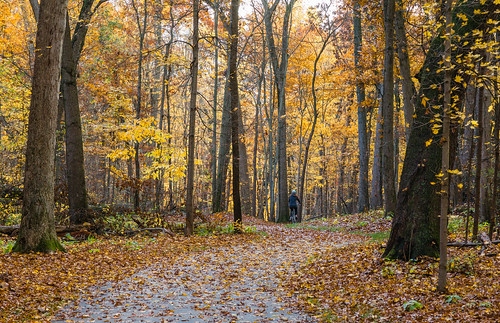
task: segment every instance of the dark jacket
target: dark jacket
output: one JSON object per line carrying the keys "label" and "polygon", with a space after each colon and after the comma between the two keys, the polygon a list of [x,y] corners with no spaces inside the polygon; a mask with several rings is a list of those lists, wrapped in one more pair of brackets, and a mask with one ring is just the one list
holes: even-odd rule
{"label": "dark jacket", "polygon": [[297,207],[297,202],[300,203],[301,203],[297,195],[296,194],[292,194],[289,198],[289,207]]}

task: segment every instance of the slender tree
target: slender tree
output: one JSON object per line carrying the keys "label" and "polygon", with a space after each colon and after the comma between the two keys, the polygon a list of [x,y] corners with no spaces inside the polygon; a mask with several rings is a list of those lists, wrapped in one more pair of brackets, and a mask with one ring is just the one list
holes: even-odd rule
{"label": "slender tree", "polygon": [[193,30],[192,49],[193,55],[191,65],[191,92],[189,116],[188,152],[187,183],[186,208],[186,220],[185,235],[189,236],[193,234],[194,228],[194,177],[195,166],[194,164],[195,142],[196,110],[198,83],[198,73],[199,39],[199,0],[193,0]]}
{"label": "slender tree", "polygon": [[36,43],[35,60],[30,107],[26,153],[23,205],[21,224],[17,241],[13,248],[13,252],[28,252],[32,251],[49,252],[60,250],[64,250],[57,237],[55,229],[54,208],[54,161],[57,111],[60,70],[63,38],[65,28],[67,9],[67,0],[42,0],[40,6]]}
{"label": "slender tree", "polygon": [[441,190],[440,235],[440,255],[439,266],[438,291],[444,293],[447,285],[447,253],[449,197],[449,176],[450,160],[449,156],[450,150],[450,116],[452,108],[451,97],[451,79],[452,75],[451,66],[451,42],[452,32],[451,9],[451,4],[452,0],[447,0],[445,8],[445,26],[444,67],[444,85],[443,92],[444,96],[443,109],[443,130],[441,142],[442,144]]}
{"label": "slender tree", "polygon": [[273,32],[273,24],[272,17],[280,0],[276,0],[270,8],[267,0],[261,0],[264,7],[264,19],[266,31],[266,38],[269,52],[270,60],[274,74],[274,79],[277,91],[278,111],[278,132],[277,136],[278,166],[278,215],[277,222],[287,222],[289,217],[288,200],[288,178],[287,165],[286,132],[286,109],[285,100],[286,96],[285,87],[289,55],[288,51],[290,32],[291,14],[296,0],[287,0],[283,21],[280,58],[279,60]]}
{"label": "slender tree", "polygon": [[231,10],[230,31],[231,39],[230,43],[229,74],[229,84],[231,107],[232,153],[233,179],[232,183],[233,197],[234,227],[236,233],[242,233],[242,216],[240,190],[240,164],[239,144],[240,146],[239,133],[238,109],[240,109],[239,102],[239,97],[237,71],[238,38],[239,4],[239,0],[231,0]]}
{"label": "slender tree", "polygon": [[363,212],[369,208],[368,181],[368,166],[369,156],[367,130],[367,114],[365,104],[365,88],[363,82],[359,80],[362,68],[360,63],[362,44],[362,38],[361,15],[359,0],[354,2],[353,28],[354,32],[354,56],[356,75],[358,79],[356,82],[356,91],[358,110],[358,135],[359,157],[358,197],[358,211]]}
{"label": "slender tree", "polygon": [[382,159],[383,167],[383,180],[385,207],[385,214],[394,215],[396,208],[395,171],[394,173],[394,128],[393,118],[394,108],[394,76],[393,72],[394,64],[394,24],[395,0],[384,0],[384,19],[385,41],[384,76],[384,87],[382,99],[383,131]]}

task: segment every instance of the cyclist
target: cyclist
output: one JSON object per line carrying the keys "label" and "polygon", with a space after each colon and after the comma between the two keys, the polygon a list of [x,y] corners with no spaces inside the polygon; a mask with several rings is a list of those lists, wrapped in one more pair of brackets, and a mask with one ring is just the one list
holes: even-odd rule
{"label": "cyclist", "polygon": [[293,189],[289,198],[289,206],[291,213],[290,217],[290,221],[294,223],[297,222],[297,206],[301,203],[297,195],[297,192],[294,190]]}

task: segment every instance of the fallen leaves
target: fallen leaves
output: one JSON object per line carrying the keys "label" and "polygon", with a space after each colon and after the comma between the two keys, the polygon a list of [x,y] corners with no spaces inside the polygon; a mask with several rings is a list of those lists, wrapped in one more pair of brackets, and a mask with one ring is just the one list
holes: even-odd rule
{"label": "fallen leaves", "polygon": [[[322,255],[301,269],[297,278],[285,282],[286,286],[299,296],[299,306],[305,310],[315,314],[320,320],[375,321],[434,321],[438,320],[496,322],[500,314],[499,302],[500,298],[500,261],[499,257],[481,257],[476,259],[474,273],[453,272],[449,274],[449,295],[440,295],[435,290],[437,283],[437,259],[424,258],[414,262],[389,261],[381,259],[382,247],[379,242],[359,245],[352,245],[332,250]],[[468,252],[462,249],[452,249],[449,257],[457,257]]]}

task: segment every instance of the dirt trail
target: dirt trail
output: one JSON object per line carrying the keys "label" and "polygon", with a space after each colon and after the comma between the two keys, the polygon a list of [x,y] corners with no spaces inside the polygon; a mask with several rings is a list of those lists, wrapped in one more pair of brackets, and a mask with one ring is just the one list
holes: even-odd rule
{"label": "dirt trail", "polygon": [[338,234],[322,231],[291,229],[273,224],[272,226],[257,226],[257,230],[267,232],[266,236],[255,241],[189,253],[176,259],[173,266],[161,263],[141,271],[135,275],[118,283],[109,283],[93,290],[87,298],[67,306],[60,311],[53,322],[236,322],[265,322],[276,321],[315,322],[315,318],[294,309],[293,301],[285,301],[286,292],[279,288],[279,275],[292,275],[299,266],[318,253],[345,243]]}

